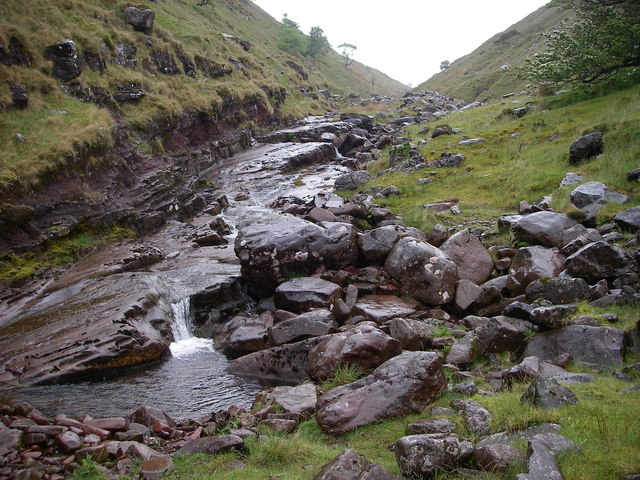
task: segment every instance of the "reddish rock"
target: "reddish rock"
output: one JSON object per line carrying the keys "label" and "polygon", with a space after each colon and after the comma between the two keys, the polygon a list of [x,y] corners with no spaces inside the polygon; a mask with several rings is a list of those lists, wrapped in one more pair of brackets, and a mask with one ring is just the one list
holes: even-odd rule
{"label": "reddish rock", "polygon": [[376,323],[381,324],[388,320],[399,317],[408,316],[416,312],[414,307],[396,296],[390,295],[367,295],[358,300],[353,309],[354,314],[358,315],[362,315],[365,319]]}
{"label": "reddish rock", "polygon": [[146,480],[155,480],[171,473],[173,469],[173,460],[167,456],[165,457],[157,458],[146,460],[143,463],[140,472],[140,477]]}
{"label": "reddish rock", "polygon": [[497,473],[506,472],[512,467],[524,462],[524,454],[518,449],[510,445],[502,444],[493,444],[478,448],[474,451],[473,458],[474,464],[479,470]]}
{"label": "reddish rock", "polygon": [[564,268],[565,264],[565,258],[556,248],[550,249],[538,246],[520,248],[512,263],[506,285],[507,289],[515,296],[525,293],[527,286],[534,281],[546,277],[557,277]]}
{"label": "reddish rock", "polygon": [[190,440],[186,442],[184,446],[175,454],[178,455],[191,455],[201,453],[215,454],[225,452],[231,450],[241,450],[245,448],[243,440],[239,437],[235,435],[222,435],[220,436],[208,437]]}
{"label": "reddish rock", "polygon": [[356,365],[365,373],[370,372],[389,359],[401,353],[402,347],[399,341],[387,335],[371,322],[361,322],[352,328],[329,336],[310,350],[306,366],[306,370],[311,377],[320,380],[325,380],[332,376],[338,367],[351,364]]}
{"label": "reddish rock", "polygon": [[442,368],[442,358],[432,352],[406,352],[389,360],[375,370],[371,375],[351,384],[340,386],[324,394],[318,400],[316,417],[319,425],[326,432],[332,434],[342,434],[358,427],[384,419],[417,411],[435,400],[446,387],[447,381]]}
{"label": "reddish rock", "polygon": [[176,426],[175,421],[172,419],[161,410],[154,407],[146,406],[141,406],[131,416],[130,420],[132,423],[136,423],[144,425],[149,428],[156,422],[161,422],[173,428]]}
{"label": "reddish rock", "polygon": [[487,250],[476,235],[472,234],[468,229],[464,229],[449,238],[440,248],[457,266],[459,279],[469,280],[478,285],[482,284],[488,280],[494,268],[493,261]]}
{"label": "reddish rock", "polygon": [[67,431],[55,437],[55,441],[62,451],[66,453],[72,453],[78,450],[82,447],[82,441],[78,434],[71,431]]}
{"label": "reddish rock", "polygon": [[127,430],[127,422],[124,418],[118,417],[120,418],[102,418],[89,420],[85,422],[88,425],[104,430],[112,431],[114,432],[119,431],[123,431]]}
{"label": "reddish rock", "polygon": [[342,297],[343,293],[342,288],[334,283],[314,277],[305,277],[294,279],[281,284],[276,289],[274,295],[274,303],[277,308],[297,313],[302,313],[314,308],[329,308],[337,299]]}

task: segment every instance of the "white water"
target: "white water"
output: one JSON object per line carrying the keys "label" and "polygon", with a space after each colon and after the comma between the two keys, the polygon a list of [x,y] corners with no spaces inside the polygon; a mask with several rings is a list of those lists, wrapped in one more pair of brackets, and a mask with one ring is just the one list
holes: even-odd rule
{"label": "white water", "polygon": [[173,356],[178,358],[188,356],[200,351],[208,351],[213,352],[212,340],[210,339],[195,337],[192,332],[193,328],[190,310],[190,299],[186,298],[172,305],[174,316],[174,321],[172,325],[172,330],[174,341],[170,345],[170,349]]}

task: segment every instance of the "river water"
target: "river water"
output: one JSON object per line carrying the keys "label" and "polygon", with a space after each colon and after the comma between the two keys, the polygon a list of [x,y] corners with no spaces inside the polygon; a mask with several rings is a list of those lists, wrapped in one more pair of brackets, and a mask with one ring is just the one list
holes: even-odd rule
{"label": "river water", "polygon": [[[160,364],[126,371],[112,377],[97,378],[77,383],[31,387],[6,393],[11,401],[26,400],[46,414],[67,413],[87,414],[96,417],[128,415],[144,404],[160,408],[175,419],[197,418],[231,406],[250,407],[256,394],[264,387],[255,381],[241,378],[226,372],[229,361],[223,354],[216,352],[211,338],[198,338],[193,336],[188,296],[172,303],[173,317],[172,332],[175,340],[170,346],[172,357]],[[233,250],[233,243],[237,230],[257,221],[266,221],[279,214],[267,206],[278,197],[290,195],[309,200],[319,191],[331,191],[334,178],[347,170],[336,163],[310,168],[302,173],[279,173],[278,165],[279,146],[263,145],[245,152],[233,158],[209,177],[216,182],[231,200],[242,193],[249,198],[232,202],[223,215],[234,228],[234,233],[228,237],[229,247],[219,247],[220,263],[209,263],[207,274],[238,276],[239,271]],[[189,244],[173,262],[154,266],[159,276],[171,276],[171,266],[193,262],[211,261],[211,251],[199,253]],[[161,232],[159,246],[168,254],[174,246],[167,233],[163,239]],[[211,221],[206,218],[192,220],[201,224]],[[211,266],[219,265],[220,271],[210,271]],[[153,237],[144,240],[153,243]]]}

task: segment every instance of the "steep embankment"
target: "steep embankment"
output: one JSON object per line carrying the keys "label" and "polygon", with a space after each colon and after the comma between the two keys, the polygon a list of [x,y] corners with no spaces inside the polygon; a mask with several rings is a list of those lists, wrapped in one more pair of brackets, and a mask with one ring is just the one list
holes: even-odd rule
{"label": "steep embankment", "polygon": [[503,32],[496,35],[469,54],[455,61],[445,70],[435,75],[420,85],[414,90],[436,90],[442,93],[471,102],[476,100],[485,101],[499,98],[503,95],[525,89],[526,81],[516,76],[517,69],[524,64],[526,59],[530,57],[544,46],[545,41],[541,34],[557,28],[564,21],[573,17],[572,11],[556,7],[544,6]]}
{"label": "steep embankment", "polygon": [[[388,95],[404,91],[405,87],[382,73],[357,63],[345,70],[341,56],[333,51],[315,58],[285,52],[280,47],[283,26],[248,0],[197,2],[193,0],[171,0],[134,7],[123,2],[78,0],[26,2],[9,0],[0,4],[0,189],[0,253],[19,252],[72,232],[86,219],[108,224],[126,223],[142,233],[161,225],[172,200],[185,205],[201,185],[184,182],[185,167],[196,173],[202,165],[188,165],[176,159],[178,152],[198,151],[206,161],[217,161],[249,146],[254,131],[307,115],[332,110],[337,97],[352,93],[370,97],[373,83],[379,94]],[[139,213],[152,211],[152,219],[139,218]]]}
{"label": "steep embankment", "polygon": [[[221,136],[225,128],[265,124],[330,108],[328,99],[317,94],[316,90],[328,90],[332,94],[369,94],[373,77],[379,94],[402,92],[404,86],[379,72],[357,64],[349,70],[343,69],[340,56],[333,51],[316,59],[287,53],[278,48],[282,25],[249,1],[197,2],[193,0],[172,0],[149,6],[155,17],[149,17],[143,8],[127,20],[124,10],[127,3],[107,1],[89,2],[82,0],[21,2],[10,0],[0,4],[0,79],[0,143],[4,152],[0,185],[7,196],[49,181],[48,174],[81,159],[93,164],[121,140],[113,131],[115,124],[131,129],[132,141],[142,142],[138,149],[145,153],[202,142],[204,134]],[[213,121],[221,126],[173,142],[166,137],[174,129]],[[21,110],[15,108],[23,105],[22,93],[27,95],[28,108]]]}

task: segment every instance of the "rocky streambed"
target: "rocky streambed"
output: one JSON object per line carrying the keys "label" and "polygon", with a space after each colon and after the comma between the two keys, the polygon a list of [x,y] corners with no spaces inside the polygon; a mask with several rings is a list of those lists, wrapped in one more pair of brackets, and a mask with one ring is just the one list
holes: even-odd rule
{"label": "rocky streambed", "polygon": [[[475,395],[478,375],[498,389],[524,380],[533,383],[523,400],[542,408],[562,408],[577,400],[567,385],[589,381],[594,377],[565,370],[569,363],[618,373],[632,380],[638,367],[622,369],[627,348],[639,349],[637,328],[626,331],[610,326],[616,319],[613,314],[596,318],[578,314],[578,301],[604,307],[638,302],[638,238],[620,247],[608,231],[588,228],[540,203],[502,217],[499,223],[527,239],[529,246],[518,249],[507,246],[487,248],[478,233],[464,228],[452,232],[440,225],[426,233],[405,226],[390,210],[377,206],[375,199],[399,193],[391,186],[344,200],[331,193],[332,187],[356,190],[369,176],[362,168],[379,147],[395,141],[393,127],[374,125],[368,117],[346,115],[339,123],[313,118],[305,126],[264,136],[258,145],[227,160],[198,167],[199,180],[218,188],[188,222],[176,221],[140,241],[119,243],[90,256],[17,308],[0,333],[0,379],[5,389],[22,388],[2,411],[8,457],[4,472],[30,467],[20,446],[25,439],[41,457],[78,459],[90,451],[105,458],[143,457],[149,479],[171,468],[171,454],[209,453],[244,448],[243,437],[259,435],[256,425],[289,434],[301,421],[314,416],[325,433],[341,434],[372,422],[425,409],[449,387],[464,396]],[[492,414],[474,400],[456,400],[449,411],[434,412],[393,446],[401,472],[408,477],[429,477],[440,470],[511,468],[527,456],[510,443],[529,439],[528,479],[559,470],[554,453],[579,448],[558,434],[558,426],[474,442],[456,435],[442,416],[461,414],[470,432],[486,437]],[[347,450],[314,478],[395,478],[356,453]],[[325,392],[319,385],[346,365],[357,365],[365,377]],[[512,351],[510,367],[480,372],[467,370],[476,360]],[[91,400],[74,411],[85,415],[73,418],[48,416],[77,395]],[[142,403],[162,407],[169,415],[146,410],[124,417]],[[266,381],[289,385],[255,395]],[[101,396],[109,409],[91,411],[90,402]],[[64,467],[55,466],[48,478],[67,475]],[[22,394],[39,408],[16,404]],[[54,401],[37,405],[48,394]],[[48,386],[80,380],[82,384]],[[160,441],[159,451],[147,449]],[[174,405],[161,403],[170,396]]]}

